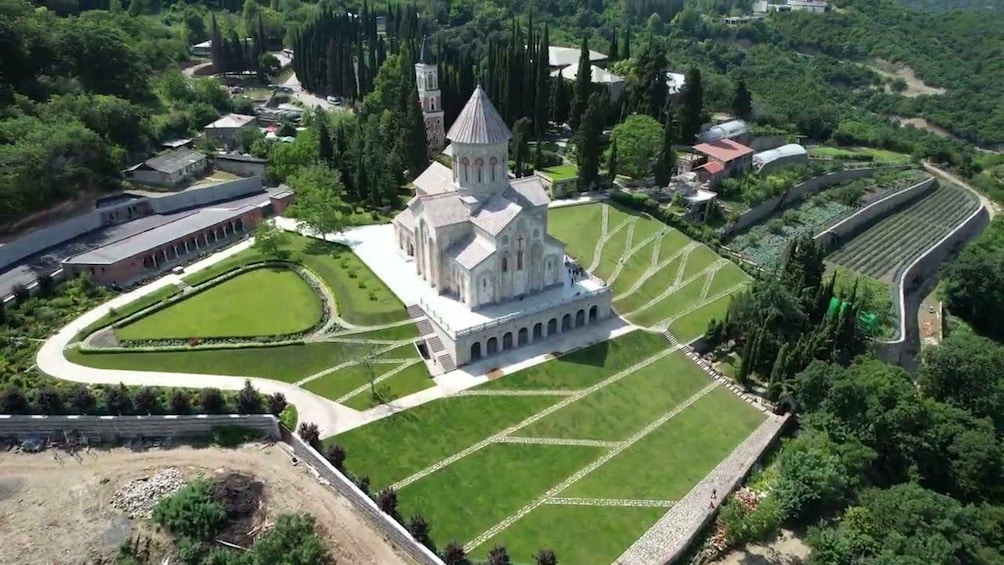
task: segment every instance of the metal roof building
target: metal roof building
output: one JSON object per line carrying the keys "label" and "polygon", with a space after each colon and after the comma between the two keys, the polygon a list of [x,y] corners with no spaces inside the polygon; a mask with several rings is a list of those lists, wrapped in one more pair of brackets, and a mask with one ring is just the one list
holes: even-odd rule
{"label": "metal roof building", "polygon": [[753,159],[754,167],[761,170],[766,167],[788,163],[808,160],[808,155],[807,151],[803,146],[796,144],[788,144],[776,148],[754,154]]}
{"label": "metal roof building", "polygon": [[733,139],[745,137],[749,134],[749,128],[745,121],[741,120],[732,120],[713,126],[698,136],[701,142],[711,142],[726,139]]}

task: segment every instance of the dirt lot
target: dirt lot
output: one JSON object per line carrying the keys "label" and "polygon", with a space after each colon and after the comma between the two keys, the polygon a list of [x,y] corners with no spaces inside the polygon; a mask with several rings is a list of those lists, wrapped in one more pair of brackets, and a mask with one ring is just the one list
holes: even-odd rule
{"label": "dirt lot", "polygon": [[135,452],[122,448],[82,452],[75,458],[60,451],[58,460],[52,451],[35,454],[0,453],[0,538],[0,564],[33,564],[72,565],[111,562],[120,543],[138,527],[149,529],[144,524],[130,520],[109,504],[113,494],[130,480],[153,475],[157,470],[170,466],[181,469],[187,479],[233,471],[251,474],[263,483],[266,512],[270,515],[291,512],[307,512],[316,518],[323,531],[336,562],[358,564],[403,564],[411,562],[397,553],[392,546],[332,490],[319,484],[305,468],[293,466],[285,452],[277,445],[261,449],[258,444],[236,449],[177,447],[172,449]]}

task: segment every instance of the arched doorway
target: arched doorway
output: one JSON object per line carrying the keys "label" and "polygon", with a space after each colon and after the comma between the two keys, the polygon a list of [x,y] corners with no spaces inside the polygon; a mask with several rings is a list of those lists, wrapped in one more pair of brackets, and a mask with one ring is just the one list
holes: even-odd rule
{"label": "arched doorway", "polygon": [[496,354],[498,351],[498,339],[495,337],[491,337],[487,343],[487,355],[490,356]]}
{"label": "arched doorway", "polygon": [[508,350],[513,348],[513,337],[511,332],[506,332],[503,336],[503,350]]}
{"label": "arched doorway", "polygon": [[542,332],[543,328],[542,323],[539,322],[534,325],[533,330],[533,336],[532,336],[534,340],[540,339],[542,336]]}
{"label": "arched doorway", "polygon": [[598,309],[597,305],[592,305],[589,310],[589,322],[592,323],[596,321],[598,313]]}
{"label": "arched doorway", "polygon": [[517,336],[517,346],[522,346],[526,345],[529,341],[529,333],[526,327],[519,329]]}
{"label": "arched doorway", "polygon": [[555,334],[557,331],[558,326],[557,325],[557,318],[551,318],[548,322],[548,336]]}
{"label": "arched doorway", "polygon": [[575,321],[576,327],[582,327],[585,323],[585,311],[581,309],[577,311]]}
{"label": "arched doorway", "polygon": [[570,314],[565,314],[562,318],[562,331],[566,331],[572,329],[572,319]]}
{"label": "arched doorway", "polygon": [[481,359],[482,355],[481,346],[480,342],[476,342],[471,345],[470,352],[470,360],[475,361]]}

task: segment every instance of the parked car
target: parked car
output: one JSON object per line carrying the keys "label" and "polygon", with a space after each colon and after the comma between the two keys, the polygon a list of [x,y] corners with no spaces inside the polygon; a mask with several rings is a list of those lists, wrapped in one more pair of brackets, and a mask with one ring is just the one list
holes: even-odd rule
{"label": "parked car", "polygon": [[340,105],[340,101],[337,97],[331,96],[327,96],[326,99],[327,102],[334,105]]}

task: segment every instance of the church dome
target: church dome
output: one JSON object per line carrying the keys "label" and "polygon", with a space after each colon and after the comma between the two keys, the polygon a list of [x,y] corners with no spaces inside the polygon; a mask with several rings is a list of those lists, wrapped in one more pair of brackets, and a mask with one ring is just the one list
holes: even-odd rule
{"label": "church dome", "polygon": [[447,138],[452,142],[464,144],[496,144],[507,143],[511,137],[511,132],[492,104],[484,90],[478,86],[447,134]]}

